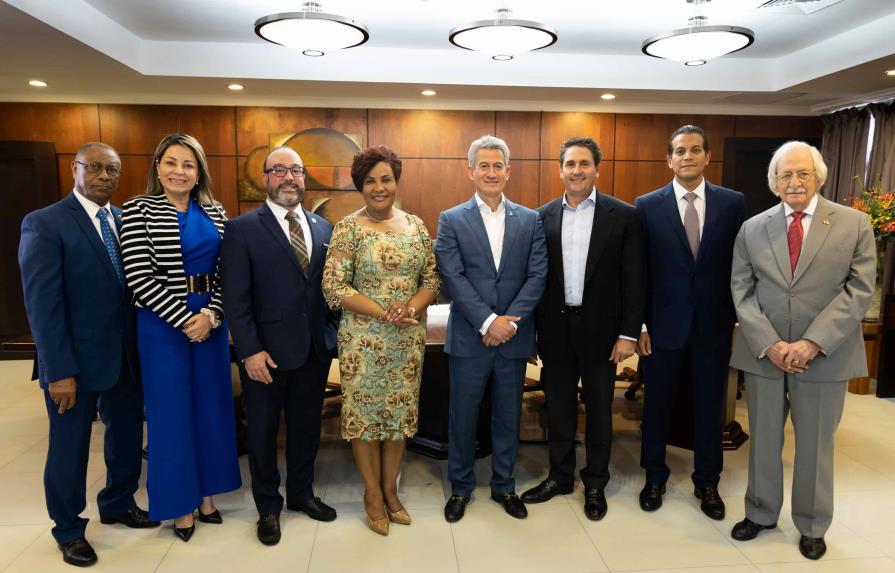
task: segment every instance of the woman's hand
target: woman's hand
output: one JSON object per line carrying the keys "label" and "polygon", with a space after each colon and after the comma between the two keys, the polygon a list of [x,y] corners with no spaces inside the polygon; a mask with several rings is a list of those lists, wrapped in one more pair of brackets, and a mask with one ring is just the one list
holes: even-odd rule
{"label": "woman's hand", "polygon": [[192,342],[203,342],[208,338],[212,328],[210,318],[202,313],[196,313],[189,319],[184,324],[181,330]]}
{"label": "woman's hand", "polygon": [[395,324],[400,320],[410,315],[406,303],[398,301],[392,301],[386,309],[383,320],[390,323]]}

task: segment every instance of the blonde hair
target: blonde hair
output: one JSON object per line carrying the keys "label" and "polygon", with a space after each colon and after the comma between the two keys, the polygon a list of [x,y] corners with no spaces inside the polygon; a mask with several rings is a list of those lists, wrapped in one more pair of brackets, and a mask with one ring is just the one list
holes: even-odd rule
{"label": "blonde hair", "polygon": [[195,188],[191,191],[190,195],[203,205],[214,205],[215,201],[211,192],[211,178],[206,157],[202,146],[193,136],[182,133],[173,133],[165,136],[156,148],[148,177],[144,194],[148,196],[155,196],[165,194],[158,176],[158,164],[167,149],[174,145],[180,145],[192,151],[196,158],[199,168],[199,174]]}

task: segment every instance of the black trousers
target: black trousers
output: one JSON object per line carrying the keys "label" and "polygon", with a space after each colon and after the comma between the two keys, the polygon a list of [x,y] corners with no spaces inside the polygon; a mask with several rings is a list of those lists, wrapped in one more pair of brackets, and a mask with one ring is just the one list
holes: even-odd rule
{"label": "black trousers", "polygon": [[550,468],[549,477],[564,487],[573,485],[576,460],[575,445],[578,417],[578,382],[581,381],[586,414],[585,437],[586,466],[580,471],[585,488],[604,489],[610,478],[609,467],[612,436],[612,406],[616,365],[608,360],[612,348],[595,350],[592,338],[583,334],[582,328],[585,318],[578,314],[566,313],[565,318],[564,353],[544,358],[541,378],[544,388],[548,428],[548,443]]}
{"label": "black trousers", "polygon": [[288,503],[296,503],[313,497],[314,466],[320,440],[322,410],[326,381],[331,361],[321,362],[312,351],[304,366],[297,369],[282,371],[271,369],[273,382],[266,384],[250,379],[244,367],[240,365],[244,404],[246,415],[249,465],[252,478],[252,492],[259,515],[279,515],[283,506],[283,499],[278,490],[281,482],[277,454],[277,437],[281,413],[285,414],[287,430],[286,445],[286,492]]}
{"label": "black trousers", "polygon": [[666,447],[674,414],[673,407],[678,397],[682,380],[687,377],[692,381],[692,395],[681,398],[692,399],[694,414],[693,424],[694,436],[694,471],[691,477],[696,487],[717,486],[723,466],[722,438],[723,434],[723,400],[731,348],[724,346],[716,347],[706,344],[700,344],[691,337],[687,344],[680,350],[664,350],[653,347],[653,353],[643,359],[641,370],[644,381],[644,403],[642,433],[641,464],[645,471],[647,481],[663,485],[670,476],[670,470],[665,462]]}
{"label": "black trousers", "polygon": [[52,401],[48,390],[43,390],[49,419],[49,444],[44,474],[45,497],[49,515],[56,524],[51,532],[58,543],[65,543],[83,536],[88,520],[80,516],[86,506],[87,468],[93,422],[97,409],[105,426],[104,441],[104,457],[107,470],[105,487],[99,492],[97,500],[100,516],[112,517],[122,514],[135,505],[134,494],[137,490],[142,467],[143,413],[143,401],[141,389],[128,373],[126,361],[122,359],[122,370],[118,382],[110,389],[97,392],[77,391],[75,406],[62,414],[58,414],[58,405]]}

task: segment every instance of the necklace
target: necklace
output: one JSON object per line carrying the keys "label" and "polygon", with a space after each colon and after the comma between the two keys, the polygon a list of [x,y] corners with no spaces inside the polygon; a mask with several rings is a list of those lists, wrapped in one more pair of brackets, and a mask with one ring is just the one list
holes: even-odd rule
{"label": "necklace", "polygon": [[372,215],[365,206],[364,211],[367,217],[375,221],[380,222],[385,222],[394,219],[397,213],[393,209],[391,217],[384,218],[379,218]]}

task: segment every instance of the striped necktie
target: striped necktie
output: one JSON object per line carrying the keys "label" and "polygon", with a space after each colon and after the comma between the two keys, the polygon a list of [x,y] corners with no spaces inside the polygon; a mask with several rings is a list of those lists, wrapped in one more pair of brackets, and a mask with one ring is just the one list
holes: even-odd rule
{"label": "striped necktie", "polygon": [[308,275],[309,264],[309,260],[303,231],[296,213],[289,211],[286,216],[288,221],[289,229],[290,242],[294,250],[299,263],[305,274]]}

